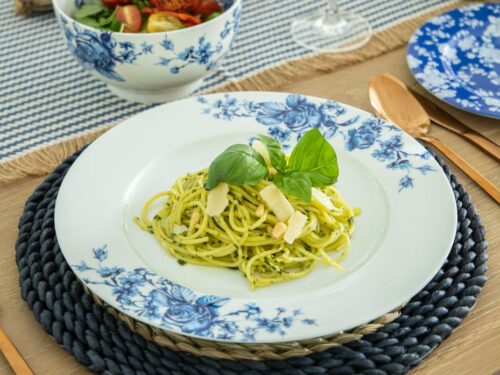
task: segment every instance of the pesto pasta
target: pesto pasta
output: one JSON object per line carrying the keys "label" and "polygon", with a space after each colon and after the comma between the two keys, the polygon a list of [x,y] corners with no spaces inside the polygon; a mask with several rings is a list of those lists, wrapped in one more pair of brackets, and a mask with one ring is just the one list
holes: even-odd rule
{"label": "pesto pasta", "polygon": [[[336,188],[328,186],[321,189],[333,205],[333,209],[327,209],[319,204],[309,203],[289,195],[285,195],[294,210],[304,214],[306,219],[297,236],[291,244],[284,241],[283,236],[273,236],[273,230],[280,222],[275,214],[264,203],[259,193],[272,183],[264,179],[255,185],[229,185],[227,196],[229,203],[220,215],[211,216],[206,213],[208,191],[204,188],[209,170],[205,169],[199,172],[185,175],[177,180],[170,190],[155,195],[146,202],[140,216],[135,218],[136,223],[143,229],[153,234],[164,248],[181,263],[228,268],[240,271],[247,279],[252,289],[303,277],[311,272],[317,263],[323,263],[342,271],[343,267],[339,263],[345,259],[349,251],[351,235],[355,227],[354,218],[359,214],[359,210],[351,208],[342,198]],[[153,215],[152,211],[159,203],[162,207]]]}

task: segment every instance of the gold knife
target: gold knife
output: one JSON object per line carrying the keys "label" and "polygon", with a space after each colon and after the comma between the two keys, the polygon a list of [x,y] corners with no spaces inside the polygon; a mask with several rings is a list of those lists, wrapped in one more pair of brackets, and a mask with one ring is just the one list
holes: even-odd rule
{"label": "gold knife", "polygon": [[456,118],[439,107],[430,100],[419,94],[415,90],[411,89],[410,90],[417,99],[428,114],[431,120],[435,123],[463,137],[487,153],[497,161],[500,161],[500,147],[495,143],[486,138],[482,135],[466,125]]}

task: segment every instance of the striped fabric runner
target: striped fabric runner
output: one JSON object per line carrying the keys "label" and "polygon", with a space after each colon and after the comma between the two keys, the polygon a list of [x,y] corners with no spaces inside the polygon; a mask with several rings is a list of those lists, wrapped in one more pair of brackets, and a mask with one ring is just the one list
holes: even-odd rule
{"label": "striped fabric runner", "polygon": [[[3,0],[0,5],[0,163],[9,161],[38,149],[101,129],[115,123],[149,107],[145,105],[126,102],[112,95],[103,83],[93,78],[77,65],[76,61],[66,49],[65,42],[52,12],[22,17],[14,15],[12,1]],[[300,14],[320,9],[327,4],[323,0],[243,0],[243,9],[239,33],[235,43],[219,70],[206,78],[199,92],[205,92],[229,83],[248,77],[284,62],[313,55],[294,43],[290,35],[290,21]],[[343,9],[356,11],[368,18],[376,32],[444,5],[451,4],[457,0],[349,0],[340,3]]]}

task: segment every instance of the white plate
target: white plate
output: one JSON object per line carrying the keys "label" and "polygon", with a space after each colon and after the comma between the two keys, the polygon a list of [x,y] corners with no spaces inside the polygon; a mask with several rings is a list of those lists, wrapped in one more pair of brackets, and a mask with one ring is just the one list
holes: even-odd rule
{"label": "white plate", "polygon": [[[145,323],[184,335],[235,342],[284,342],[328,335],[366,323],[403,304],[426,285],[443,263],[452,245],[457,222],[454,197],[449,182],[436,162],[422,146],[397,128],[356,108],[323,99],[279,93],[246,92],[214,95],[188,99],[156,107],[131,118],[107,132],[87,148],[71,167],[61,186],[56,203],[55,220],[57,237],[65,257],[78,277],[95,293],[113,307]],[[344,264],[346,273],[321,264],[308,277],[253,291],[239,273],[230,270],[190,265],[182,266],[160,246],[152,235],[139,229],[133,221],[147,199],[155,193],[167,190],[180,175],[208,166],[215,156],[234,143],[244,143],[257,134],[266,133],[279,138],[286,147],[292,148],[298,136],[313,126],[319,128],[335,147],[339,159],[340,175],[337,185],[347,202],[362,209],[362,214],[357,220],[350,253]]]}

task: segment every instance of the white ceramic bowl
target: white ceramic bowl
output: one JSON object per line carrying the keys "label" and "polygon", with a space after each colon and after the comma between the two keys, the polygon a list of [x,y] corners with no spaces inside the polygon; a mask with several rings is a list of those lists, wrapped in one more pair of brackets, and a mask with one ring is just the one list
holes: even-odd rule
{"label": "white ceramic bowl", "polygon": [[213,70],[228,51],[236,35],[241,8],[241,0],[224,0],[219,2],[224,6],[225,12],[214,19],[196,26],[174,31],[158,33],[124,33],[103,31],[81,24],[72,18],[72,14],[82,2],[81,0],[53,0],[56,15],[67,41],[69,49],[83,68],[99,79],[107,83],[111,91],[124,99],[136,102],[150,103],[165,102],[186,96],[194,91],[209,72]]}

